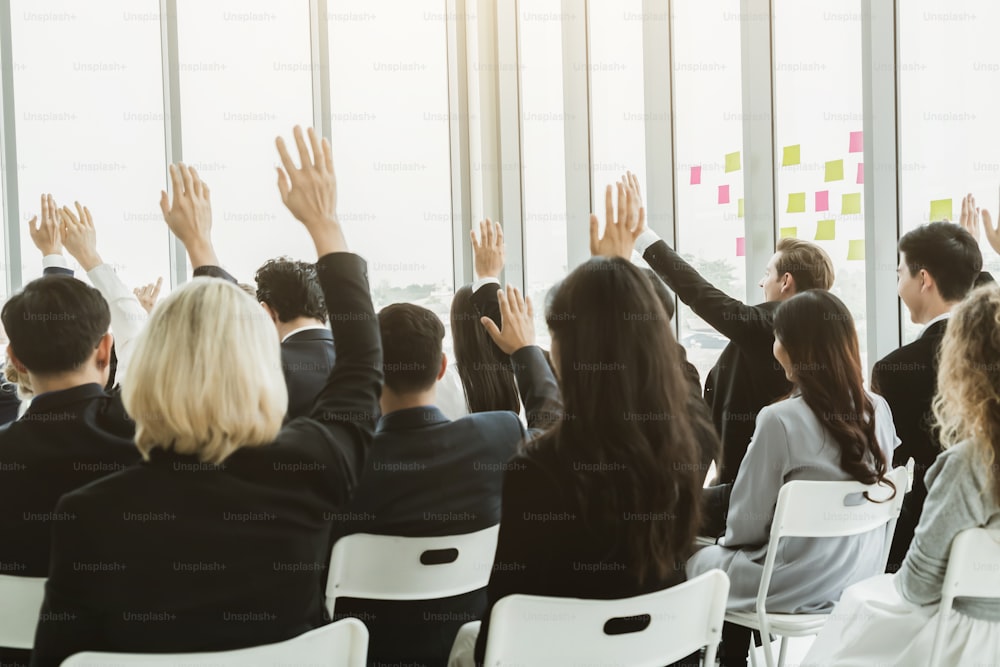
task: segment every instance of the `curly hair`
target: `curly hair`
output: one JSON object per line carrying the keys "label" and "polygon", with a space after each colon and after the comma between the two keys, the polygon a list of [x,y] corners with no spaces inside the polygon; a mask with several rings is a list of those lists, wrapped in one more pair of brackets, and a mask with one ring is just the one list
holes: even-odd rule
{"label": "curly hair", "polygon": [[258,269],[255,275],[257,301],[265,304],[275,312],[281,322],[288,322],[299,317],[307,317],[325,321],[327,314],[323,292],[318,280],[315,265],[306,262],[293,260],[286,256],[269,260]]}

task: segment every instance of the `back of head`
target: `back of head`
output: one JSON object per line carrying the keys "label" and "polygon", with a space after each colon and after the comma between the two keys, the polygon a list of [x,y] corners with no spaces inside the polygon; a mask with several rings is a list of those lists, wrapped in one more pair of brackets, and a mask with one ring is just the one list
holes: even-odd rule
{"label": "back of head", "polygon": [[1000,453],[1000,286],[991,284],[976,289],[952,311],[940,349],[937,392],[934,399],[933,408],[940,434],[941,447],[948,448],[969,438],[980,455],[982,462],[992,481],[993,498],[1000,504],[1000,477],[997,473],[996,462]]}
{"label": "back of head", "polygon": [[831,258],[822,248],[813,243],[795,238],[781,238],[776,247],[776,251],[780,254],[775,266],[778,277],[790,272],[794,279],[797,293],[812,289],[819,289],[828,290],[833,286],[835,272]]}
{"label": "back of head", "polygon": [[414,304],[398,303],[383,308],[378,315],[382,341],[384,382],[386,388],[398,394],[411,394],[426,391],[435,385],[441,367],[443,338],[445,333],[444,325],[434,312]]}
{"label": "back of head", "polygon": [[471,286],[465,285],[457,291],[451,306],[450,319],[456,366],[468,401],[470,413],[500,410],[519,412],[520,406],[518,391],[509,359],[493,342],[480,322],[481,314],[473,303]]}
{"label": "back of head", "polygon": [[921,269],[926,270],[934,279],[938,292],[944,301],[955,302],[964,298],[972,288],[976,278],[982,269],[983,259],[978,243],[970,233],[959,225],[946,222],[935,222],[915,228],[901,237],[898,246],[899,252],[905,255],[906,263],[911,275],[917,275]]}
{"label": "back of head", "polygon": [[277,316],[281,322],[288,322],[300,317],[306,317],[324,321],[327,317],[324,296],[317,275],[315,265],[282,257],[269,260],[258,269],[255,275],[257,300],[267,305]]}
{"label": "back of head", "polygon": [[41,376],[49,376],[76,370],[91,357],[110,325],[110,309],[99,291],[70,276],[56,275],[37,279],[27,284],[22,291],[10,298],[4,306],[1,315],[14,355],[31,373]]}
{"label": "back of head", "polygon": [[197,278],[173,292],[156,307],[137,342],[127,384],[122,388],[125,407],[136,423],[136,444],[145,456],[156,446],[195,456],[204,462],[219,463],[240,447],[268,444],[275,439],[287,409],[288,397],[280,360],[279,345],[271,322],[259,306],[237,286],[219,279]]}
{"label": "back of head", "polygon": [[[553,359],[558,372],[567,417],[550,432],[540,446],[551,441],[566,471],[573,470],[572,485],[585,521],[596,534],[616,535],[636,582],[662,581],[682,558],[686,558],[699,523],[700,488],[699,459],[690,413],[687,409],[688,390],[680,368],[678,347],[665,323],[666,313],[649,280],[641,270],[620,258],[594,258],[577,268],[551,292],[545,317],[553,337]],[[654,521],[629,520],[629,516],[658,517]]]}

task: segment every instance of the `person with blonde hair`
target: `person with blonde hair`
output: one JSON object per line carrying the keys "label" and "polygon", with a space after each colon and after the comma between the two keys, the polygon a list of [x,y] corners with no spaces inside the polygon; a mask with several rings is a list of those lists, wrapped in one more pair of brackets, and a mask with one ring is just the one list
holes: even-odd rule
{"label": "person with blonde hair", "polygon": [[[955,307],[941,344],[937,388],[932,407],[943,451],[927,471],[925,479],[928,493],[913,540],[898,573],[871,578],[846,589],[828,624],[820,634],[803,664],[808,665],[866,666],[875,664],[917,667],[927,665],[940,617],[938,608],[952,543],[960,531],[976,527],[994,527],[1000,517],[1000,479],[996,464],[1000,450],[1000,298],[1000,287],[993,283],[974,290],[966,300]],[[942,665],[1000,664],[1000,600],[958,597],[947,616]]]}
{"label": "person with blonde hair", "polygon": [[[138,342],[123,403],[136,424],[136,441],[145,461],[63,497],[55,512],[73,519],[54,523],[50,570],[34,648],[33,665],[57,665],[68,656],[83,650],[154,653],[224,650],[283,641],[326,623],[322,592],[330,553],[331,519],[347,505],[373,436],[381,381],[381,345],[363,259],[349,253],[336,213],[337,190],[329,142],[296,127],[294,133],[302,164],[297,168],[280,137],[279,192],[288,210],[305,225],[318,251],[317,273],[325,295],[337,348],[337,360],[310,414],[282,425],[288,402],[273,325],[254,300],[234,284],[214,278],[196,278],[158,304]],[[171,166],[173,201],[163,191],[161,205],[167,225],[183,243],[196,270],[219,265],[212,244],[209,190],[192,168]]]}

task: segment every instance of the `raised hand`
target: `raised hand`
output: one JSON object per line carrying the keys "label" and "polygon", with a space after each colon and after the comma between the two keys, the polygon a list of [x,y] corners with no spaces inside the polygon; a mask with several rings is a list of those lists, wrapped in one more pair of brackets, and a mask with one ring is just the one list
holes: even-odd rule
{"label": "raised hand", "polygon": [[151,283],[139,288],[135,288],[133,292],[141,305],[147,313],[151,313],[160,293],[162,282],[162,277],[159,277],[155,284]]}
{"label": "raised hand", "polygon": [[194,268],[205,265],[218,265],[211,237],[212,218],[209,187],[200,178],[195,169],[180,162],[169,166],[173,198],[171,202],[166,191],[161,191],[160,207],[169,229],[185,245]]}
{"label": "raised hand", "polygon": [[96,232],[91,214],[88,208],[81,206],[80,202],[75,202],[76,214],[67,206],[59,210],[62,226],[62,238],[66,249],[79,263],[85,271],[89,271],[103,263],[98,253],[97,248]]}
{"label": "raised hand", "polygon": [[29,234],[33,243],[41,252],[43,256],[62,253],[62,226],[57,206],[51,194],[42,194],[40,203],[41,217],[41,225],[36,227],[38,216],[32,217],[28,224]]}
{"label": "raised hand", "polygon": [[530,298],[523,298],[518,289],[512,286],[508,286],[505,292],[498,289],[498,297],[501,315],[502,329],[498,327],[489,317],[481,317],[481,323],[500,350],[509,355],[526,346],[534,345],[535,341],[533,310]]}
{"label": "raised hand", "polygon": [[606,223],[603,237],[599,235],[599,218],[593,213],[590,217],[590,243],[592,256],[620,257],[630,259],[636,240],[645,228],[645,210],[643,206],[637,177],[630,172],[617,184],[617,215],[611,185],[607,186],[605,200],[606,208],[605,217]]}
{"label": "raised hand", "polygon": [[300,126],[296,126],[293,131],[302,167],[296,167],[288,152],[283,137],[276,138],[276,144],[283,166],[278,168],[278,188],[282,201],[296,219],[303,223],[314,240],[319,256],[335,252],[347,252],[346,241],[336,215],[337,187],[330,144],[325,138],[320,142],[314,129],[308,128],[308,135],[312,150],[311,155]]}
{"label": "raised hand", "polygon": [[505,263],[505,248],[502,228],[499,222],[492,222],[489,218],[479,223],[479,236],[478,240],[474,230],[470,230],[470,236],[472,241],[475,272],[478,278],[490,277],[499,278]]}
{"label": "raised hand", "polygon": [[978,244],[980,237],[980,209],[976,207],[975,199],[971,193],[963,197],[959,224],[969,232],[975,239]]}
{"label": "raised hand", "polygon": [[1000,254],[1000,220],[998,220],[996,227],[988,210],[982,208],[981,212],[982,220],[982,225],[985,237],[990,245],[996,253]]}

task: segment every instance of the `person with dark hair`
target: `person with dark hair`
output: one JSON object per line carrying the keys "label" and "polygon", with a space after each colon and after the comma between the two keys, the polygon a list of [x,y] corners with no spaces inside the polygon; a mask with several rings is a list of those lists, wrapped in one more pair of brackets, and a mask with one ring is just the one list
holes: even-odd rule
{"label": "person with dark hair", "polygon": [[323,295],[314,264],[282,257],[268,260],[255,273],[256,297],[276,327],[281,344],[282,367],[288,391],[288,410],[286,421],[308,414],[316,398],[326,381],[335,360],[335,347],[330,328],[326,326],[327,313]]}
{"label": "person with dark hair", "polygon": [[[508,410],[477,412],[451,422],[436,406],[436,389],[447,368],[447,358],[441,349],[446,328],[434,312],[413,304],[393,304],[382,309],[378,315],[383,349],[384,386],[380,402],[382,411],[372,448],[347,514],[351,518],[344,531],[415,537],[442,536],[475,532],[500,522],[501,486],[506,463],[529,434],[515,412]],[[415,602],[338,600],[336,615],[362,617],[370,632],[368,664],[402,664],[439,665],[445,662],[460,624],[481,615],[486,605],[484,589],[447,599]],[[525,398],[529,427],[534,430],[548,415],[560,412],[556,382],[543,358],[540,362],[532,349],[514,359],[520,377],[537,390]],[[511,359],[504,355],[504,362],[511,367]]]}
{"label": "person with dark hair", "polygon": [[888,401],[902,445],[894,453],[894,465],[905,465],[912,456],[914,462],[912,491],[906,496],[893,539],[887,570],[894,573],[901,566],[919,520],[927,491],[923,478],[941,451],[940,443],[932,425],[931,403],[937,386],[938,352],[953,308],[962,301],[975,284],[992,280],[989,274],[981,273],[983,258],[976,238],[970,230],[978,236],[979,214],[971,194],[963,199],[961,224],[936,222],[921,226],[903,235],[899,240],[898,295],[909,311],[912,322],[924,326],[916,341],[901,347],[877,362],[872,369],[871,389]]}
{"label": "person with dark hair", "polygon": [[[795,389],[788,397],[761,410],[750,445],[732,488],[724,543],[699,550],[686,564],[689,577],[719,567],[730,577],[729,611],[754,611],[778,494],[783,484],[795,480],[836,481],[855,480],[864,484],[893,484],[886,476],[897,440],[888,404],[882,397],[865,390],[855,322],[846,306],[827,290],[807,290],[782,303],[775,312],[773,353]],[[786,538],[776,559],[767,601],[768,612],[780,613],[828,613],[845,587],[878,573],[881,565],[887,526],[865,534],[838,538]],[[746,665],[751,630],[727,623],[723,630],[721,665]]]}

